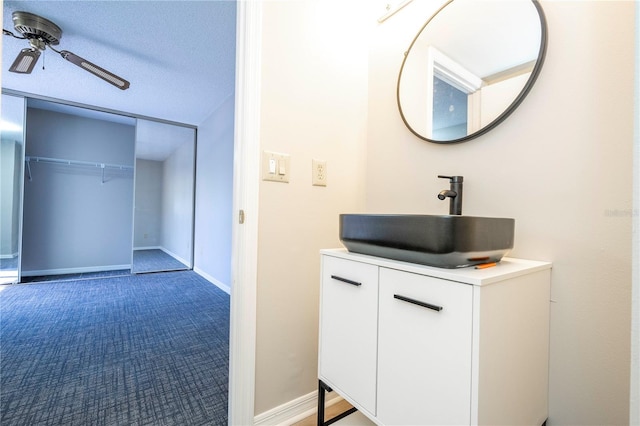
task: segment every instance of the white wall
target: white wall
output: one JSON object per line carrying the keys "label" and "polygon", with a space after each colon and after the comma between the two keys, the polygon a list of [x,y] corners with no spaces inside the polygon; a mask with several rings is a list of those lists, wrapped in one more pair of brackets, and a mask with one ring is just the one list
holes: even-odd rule
{"label": "white wall", "polygon": [[229,96],[198,128],[198,154],[196,171],[197,175],[195,224],[196,228],[195,241],[194,270],[228,292],[231,286],[232,209],[233,191],[234,121],[234,96]]}
{"label": "white wall", "polygon": [[[131,246],[133,191],[133,173],[108,170],[105,175],[106,183],[102,183],[101,169],[75,166],[31,163],[32,181],[25,182],[22,258],[22,275],[80,272],[84,271],[128,268],[131,260]],[[26,155],[133,166],[135,130],[133,126],[80,117],[61,113],[28,108]]]}
{"label": "white wall", "polygon": [[[362,152],[365,139],[367,86],[367,33],[362,12],[367,2],[313,0],[309,1],[271,1],[263,3],[262,40],[261,149],[291,154],[290,183],[260,182],[257,304],[257,332],[255,414],[259,414],[317,390],[317,341],[319,297],[319,249],[338,246],[338,213],[358,210],[362,205]],[[311,186],[311,165],[313,157],[327,161],[328,187]]]}
{"label": "white wall", "polygon": [[[435,176],[441,173],[465,176],[464,214],[512,217],[516,218],[515,257],[553,261],[550,365],[550,424],[629,424],[632,167],[633,160],[634,2],[620,1],[541,2],[549,24],[549,42],[546,62],[536,85],[515,113],[490,133],[468,143],[446,146],[426,143],[413,136],[403,125],[395,103],[395,85],[403,53],[425,18],[420,12],[421,2],[414,2],[378,28],[372,40],[369,72],[370,92],[367,146],[366,200],[368,212],[447,213],[447,205],[435,197],[448,184]],[[380,170],[394,171],[383,175]]]}
{"label": "white wall", "polygon": [[532,73],[524,73],[486,86],[481,89],[480,103],[481,119],[481,128],[489,124],[502,114],[505,105],[509,105],[513,100],[513,94],[520,92],[521,88],[525,86]]}

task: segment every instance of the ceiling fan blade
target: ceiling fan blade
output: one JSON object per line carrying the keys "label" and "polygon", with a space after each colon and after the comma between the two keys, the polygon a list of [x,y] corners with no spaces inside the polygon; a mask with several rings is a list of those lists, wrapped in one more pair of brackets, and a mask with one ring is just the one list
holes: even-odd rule
{"label": "ceiling fan blade", "polygon": [[64,50],[59,52],[63,58],[100,78],[117,87],[123,90],[129,88],[130,84],[128,81],[90,62],[85,59],[78,56],[71,52]]}
{"label": "ceiling fan blade", "polygon": [[9,69],[10,72],[26,74],[30,74],[35,66],[36,63],[41,53],[38,49],[25,48],[22,49]]}

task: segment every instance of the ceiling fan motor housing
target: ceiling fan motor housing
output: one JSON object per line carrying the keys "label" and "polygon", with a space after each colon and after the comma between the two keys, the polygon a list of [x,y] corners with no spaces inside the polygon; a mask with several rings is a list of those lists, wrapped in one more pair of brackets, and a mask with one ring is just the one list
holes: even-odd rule
{"label": "ceiling fan motor housing", "polygon": [[28,12],[20,11],[15,11],[12,15],[15,30],[28,39],[38,39],[43,41],[47,44],[54,45],[58,45],[62,35],[62,30],[54,23],[42,17]]}

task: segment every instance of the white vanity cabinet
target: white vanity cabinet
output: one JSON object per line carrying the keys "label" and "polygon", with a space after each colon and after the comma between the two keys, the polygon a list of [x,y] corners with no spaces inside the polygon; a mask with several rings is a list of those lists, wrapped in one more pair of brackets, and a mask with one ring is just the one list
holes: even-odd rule
{"label": "white vanity cabinet", "polygon": [[442,269],[349,253],[343,250],[322,250],[322,265],[319,358],[319,378],[376,423],[386,425],[469,424],[542,425],[547,418],[550,274],[550,263],[505,258],[497,266],[485,269]]}
{"label": "white vanity cabinet", "polygon": [[420,424],[421,420],[428,418],[431,424],[470,424],[470,403],[472,335],[472,286],[387,268],[379,268],[378,398],[377,416],[383,424]]}
{"label": "white vanity cabinet", "polygon": [[327,376],[333,378],[328,385],[342,390],[352,400],[358,401],[363,410],[375,414],[376,390],[377,346],[378,268],[373,265],[332,257],[323,258],[323,288],[322,292],[323,305],[326,309],[321,318],[320,330],[323,349],[320,354],[320,361]]}

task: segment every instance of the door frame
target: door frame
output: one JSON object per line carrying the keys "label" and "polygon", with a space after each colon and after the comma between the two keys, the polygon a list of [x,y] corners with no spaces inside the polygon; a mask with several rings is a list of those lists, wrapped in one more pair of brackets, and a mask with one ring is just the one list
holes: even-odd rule
{"label": "door frame", "polygon": [[234,145],[233,213],[234,217],[232,236],[232,274],[230,320],[229,410],[228,425],[245,425],[254,424],[256,337],[257,262],[260,150],[260,116],[262,5],[259,0],[237,1],[236,58],[236,83]]}

